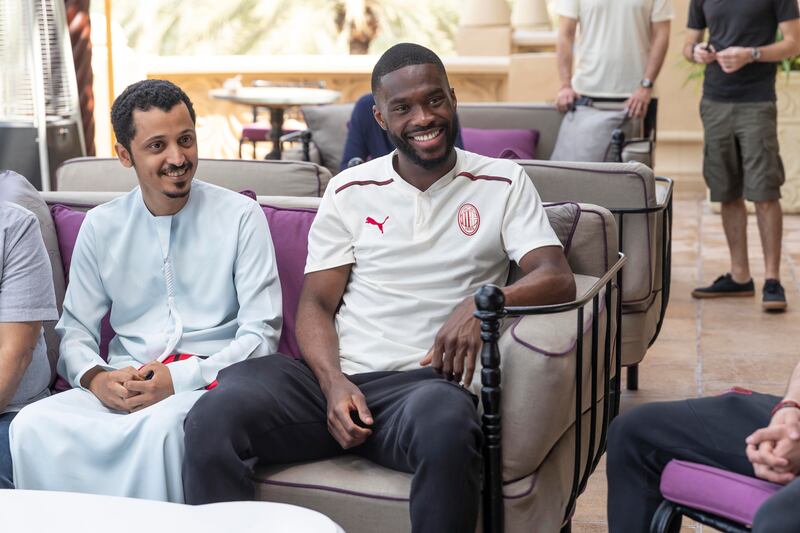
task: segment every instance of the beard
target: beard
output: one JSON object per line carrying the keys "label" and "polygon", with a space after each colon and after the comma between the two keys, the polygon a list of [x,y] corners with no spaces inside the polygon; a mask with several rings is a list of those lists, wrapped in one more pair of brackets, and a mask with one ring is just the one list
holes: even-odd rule
{"label": "beard", "polygon": [[[168,165],[160,171],[162,175],[164,175],[180,171],[185,169],[186,175],[190,173],[193,167],[192,162],[187,160],[182,166]],[[187,186],[185,189],[177,192],[165,191],[163,194],[169,198],[176,199],[185,197],[189,195],[191,188]],[[188,178],[181,183],[180,187],[183,187],[191,181],[192,176],[190,174]]]}
{"label": "beard", "polygon": [[397,136],[390,131],[386,130],[387,135],[389,139],[403,155],[407,157],[412,163],[426,170],[431,170],[446,162],[450,156],[454,148],[457,133],[460,128],[458,115],[454,114],[452,121],[444,128],[444,132],[446,143],[446,149],[443,155],[433,158],[422,158],[411,143],[405,137]]}

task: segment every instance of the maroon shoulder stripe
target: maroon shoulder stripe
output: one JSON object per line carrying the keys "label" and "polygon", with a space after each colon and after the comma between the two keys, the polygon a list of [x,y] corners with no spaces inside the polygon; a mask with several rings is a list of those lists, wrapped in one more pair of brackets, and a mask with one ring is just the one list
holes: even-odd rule
{"label": "maroon shoulder stripe", "polygon": [[511,179],[503,177],[496,176],[482,175],[474,175],[468,172],[462,172],[458,174],[457,173],[456,177],[464,176],[473,181],[483,180],[492,181],[498,181],[505,182],[511,185],[512,183]]}
{"label": "maroon shoulder stripe", "polygon": [[394,181],[391,177],[390,179],[384,181],[370,180],[355,181],[349,182],[343,185],[336,189],[335,193],[337,194],[342,191],[349,187],[357,185],[357,186],[372,185],[382,186],[390,184]]}

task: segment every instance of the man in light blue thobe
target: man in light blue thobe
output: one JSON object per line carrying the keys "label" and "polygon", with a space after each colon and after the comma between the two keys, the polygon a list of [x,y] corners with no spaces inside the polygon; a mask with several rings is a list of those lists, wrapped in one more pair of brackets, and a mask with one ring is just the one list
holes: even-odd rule
{"label": "man in light blue thobe", "polygon": [[[192,179],[198,162],[194,112],[188,97],[176,86],[163,80],[148,80],[132,85],[118,97],[111,111],[120,161],[135,168],[140,186],[126,195],[88,211],[75,246],[61,319],[56,328],[61,337],[58,371],[75,388],[24,408],[12,423],[10,434],[15,483],[18,488],[76,491],[182,502],[183,419],[196,400],[215,382],[218,371],[236,362],[276,352],[281,326],[281,295],[274,252],[266,218],[257,203],[243,195]],[[107,363],[98,356],[101,318],[110,310],[110,322],[116,334],[110,343]],[[190,354],[175,360],[174,354]]]}

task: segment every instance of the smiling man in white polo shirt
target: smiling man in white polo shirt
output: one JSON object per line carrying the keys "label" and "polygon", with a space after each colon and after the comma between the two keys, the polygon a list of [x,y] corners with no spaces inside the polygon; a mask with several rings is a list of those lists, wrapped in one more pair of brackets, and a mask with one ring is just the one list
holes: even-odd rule
{"label": "smiling man in white polo shirt", "polygon": [[505,284],[511,259],[519,264],[525,276],[504,290],[509,306],[563,302],[575,296],[573,276],[531,181],[515,162],[492,159],[455,149],[456,100],[439,57],[419,45],[401,44],[390,48],[379,60],[372,74],[372,88],[376,99],[375,118],[398,149],[392,153],[341,173],[330,182],[310,232],[306,276],[298,310],[297,336],[305,360],[297,361],[278,355],[233,366],[221,373],[218,388],[201,398],[187,419],[184,479],[187,501],[193,503],[253,499],[252,458],[271,464],[313,460],[352,452],[387,467],[413,473],[410,509],[413,532],[473,532],[478,512],[481,474],[481,435],[475,398],[467,387],[472,383],[481,339],[472,296],[485,283]]}

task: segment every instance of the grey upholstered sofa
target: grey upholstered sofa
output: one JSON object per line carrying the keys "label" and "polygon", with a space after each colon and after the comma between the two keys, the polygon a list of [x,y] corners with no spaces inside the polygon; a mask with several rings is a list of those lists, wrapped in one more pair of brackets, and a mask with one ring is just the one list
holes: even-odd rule
{"label": "grey upholstered sofa", "polygon": [[[548,216],[563,244],[578,285],[578,300],[565,305],[505,309],[496,289],[485,287],[477,298],[484,327],[482,410],[486,439],[484,503],[482,509],[483,531],[556,531],[569,522],[577,499],[605,448],[606,427],[618,410],[619,401],[618,272],[624,260],[618,253],[616,221],[608,210],[594,205],[563,202],[547,207]],[[331,460],[291,465],[262,465],[257,468],[257,498],[306,506],[324,512],[350,532],[401,532],[409,530],[408,499],[411,475],[383,468],[354,456],[345,455]],[[62,301],[66,283],[58,232],[49,208],[55,203],[67,201],[76,210],[83,210],[123,193],[117,192],[68,192],[38,193],[25,180],[5,178],[2,184],[8,197],[34,211],[40,220],[43,237],[51,259],[58,302]],[[294,224],[294,215],[303,216],[307,225],[320,199],[311,197],[257,197],[260,205],[288,216],[275,224]],[[46,328],[49,352],[54,363],[58,345],[49,323]],[[302,264],[294,256],[296,277],[302,281]],[[302,239],[288,239],[283,245],[304,247]],[[296,254],[298,249],[283,251],[275,242],[280,267],[282,253]],[[273,240],[283,231],[272,225]],[[284,309],[291,293],[284,288]]]}
{"label": "grey upholstered sofa", "polygon": [[[555,146],[560,126],[565,115],[557,110],[553,104],[543,103],[523,103],[498,102],[494,103],[459,103],[458,108],[459,119],[462,127],[489,129],[539,129],[539,137],[536,153],[537,159],[549,160]],[[286,140],[302,140],[308,143],[306,159],[301,148],[285,150],[283,158],[293,160],[309,160],[323,165],[335,176],[339,171],[347,133],[347,127],[354,103],[301,107],[308,128],[306,131],[285,135]],[[638,161],[652,167],[654,160],[654,144],[655,132],[648,138],[642,138],[643,125],[641,119],[631,119],[623,125],[622,130],[625,136],[621,156],[622,161]],[[598,103],[594,107],[605,109],[620,109],[622,104]]]}

